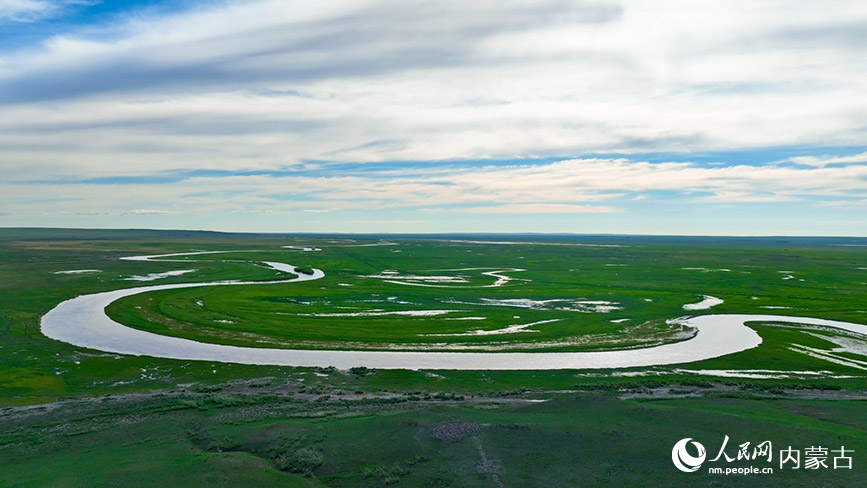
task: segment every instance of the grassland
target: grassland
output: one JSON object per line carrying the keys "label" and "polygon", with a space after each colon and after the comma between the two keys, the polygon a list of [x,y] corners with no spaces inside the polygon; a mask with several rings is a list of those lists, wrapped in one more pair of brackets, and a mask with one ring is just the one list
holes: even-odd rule
{"label": "grassland", "polygon": [[[754,248],[706,247],[608,244],[590,245],[567,242],[503,245],[431,240],[401,240],[398,245],[352,247],[345,240],[332,244],[307,239],[308,247],[319,246],[317,252],[270,251],[187,256],[187,263],[150,264],[157,268],[195,268],[219,265],[219,261],[250,262],[293,259],[326,270],[326,278],[308,286],[289,285],[198,288],[147,293],[119,300],[107,310],[114,319],[136,328],[203,341],[258,347],[276,347],[377,349],[588,350],[645,346],[689,338],[689,333],[665,320],[686,314],[682,306],[710,295],[726,300],[713,312],[766,313],[812,316],[857,322],[865,319],[861,292],[864,274],[852,260],[853,250],[802,249],[796,254],[769,255]],[[472,334],[528,323],[532,333]],[[482,273],[493,271],[512,279],[494,287],[495,278]],[[189,273],[185,281],[204,279]],[[398,315],[429,312],[437,315]]]}
{"label": "grassland", "polygon": [[[717,397],[647,400],[623,400],[606,395],[580,393],[555,396],[540,404],[513,397],[427,398],[420,396],[345,398],[341,395],[306,394],[306,398],[288,394],[285,386],[264,385],[255,393],[220,392],[112,399],[67,405],[47,412],[30,412],[25,416],[8,416],[4,421],[4,469],[0,474],[0,484],[12,487],[75,486],[145,486],[341,486],[349,487],[400,486],[446,487],[531,486],[786,486],[849,486],[860,477],[857,470],[778,470],[774,475],[726,477],[704,473],[679,473],[670,465],[670,447],[674,440],[689,437],[702,441],[710,450],[717,450],[726,435],[739,443],[772,440],[775,448],[843,445],[859,454],[867,450],[862,402],[845,401],[765,400]],[[722,466],[748,466],[746,462],[733,462]]]}
{"label": "grassland", "polygon": [[[497,480],[507,486],[694,486],[701,483],[723,486],[854,486],[867,468],[867,418],[863,411],[867,383],[864,370],[826,361],[792,350],[795,345],[830,351],[838,346],[828,332],[753,323],[764,342],[759,348],[694,364],[624,371],[381,371],[267,367],[123,356],[76,348],[40,335],[39,317],[61,301],[82,294],[141,285],[129,276],[195,268],[195,272],[159,279],[158,283],[224,280],[273,280],[282,276],[254,261],[279,261],[326,270],[326,278],[299,286],[278,285],[191,289],[132,296],[113,305],[109,313],[127,325],[208,342],[270,347],[407,348],[444,344],[518,349],[581,350],[643,345],[681,339],[663,320],[687,313],[681,307],[708,294],[726,300],[713,313],[777,313],[866,323],[867,314],[867,248],[835,245],[864,243],[850,240],[733,240],[608,237],[531,238],[538,242],[513,245],[455,242],[453,237],[387,237],[397,246],[357,246],[382,242],[382,237],[233,235],[183,232],[40,230],[0,229],[0,407],[0,486],[117,486],[283,486],[497,486]],[[670,463],[670,447],[680,438],[693,437],[715,451],[725,434],[738,442],[772,440],[776,446],[844,445],[855,450],[855,470],[781,471],[771,476],[736,477],[678,472]],[[482,299],[615,301],[623,310],[587,312],[480,305]],[[390,269],[409,276],[441,274],[453,268],[484,268],[457,272],[467,281],[445,284],[468,288],[434,288],[395,284],[374,276]],[[192,257],[188,263],[119,261],[122,256],[206,250],[251,251]],[[467,312],[429,317],[398,316],[320,317],[307,314],[455,308]],[[456,333],[562,318],[533,327],[541,332],[486,336],[421,337],[427,333]],[[730,378],[707,375],[710,370],[824,371],[818,377]],[[516,279],[498,287],[480,288],[497,280],[480,272],[522,268],[505,274]],[[486,316],[484,321],[444,320],[463,316]],[[316,252],[280,248],[285,245],[320,248]],[[96,268],[98,273],[54,274]],[[839,352],[846,357],[865,359],[853,352]]]}

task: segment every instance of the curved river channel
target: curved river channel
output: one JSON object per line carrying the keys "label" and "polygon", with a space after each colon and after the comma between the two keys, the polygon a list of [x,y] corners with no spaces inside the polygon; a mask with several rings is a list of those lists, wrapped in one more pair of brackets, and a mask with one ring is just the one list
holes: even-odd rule
{"label": "curved river channel", "polygon": [[[820,319],[772,315],[720,314],[698,316],[679,320],[698,331],[692,339],[675,343],[639,349],[591,352],[448,352],[313,350],[245,347],[199,342],[187,339],[160,335],[128,327],[114,321],[105,314],[105,307],[120,298],[152,291],[209,286],[234,286],[290,283],[317,280],[325,275],[317,268],[312,275],[299,274],[296,278],[278,281],[258,282],[221,281],[217,282],[152,285],[84,295],[62,302],[41,318],[41,331],[48,337],[81,347],[113,353],[175,359],[265,365],[348,368],[361,366],[371,368],[398,369],[487,370],[529,370],[627,368],[687,363],[726,355],[756,347],[762,342],[759,335],[744,323],[754,321],[786,322],[836,328],[867,335],[867,325]],[[266,262],[273,269],[294,274],[295,267],[286,263]],[[125,258],[130,260],[147,261],[162,255]],[[206,253],[179,253],[172,256]]]}

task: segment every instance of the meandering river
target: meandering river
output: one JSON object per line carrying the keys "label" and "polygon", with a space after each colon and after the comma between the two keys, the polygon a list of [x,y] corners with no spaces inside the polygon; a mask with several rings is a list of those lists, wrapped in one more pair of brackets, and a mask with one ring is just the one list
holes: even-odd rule
{"label": "meandering river", "polygon": [[[299,274],[293,279],[262,282],[243,282],[229,281],[142,286],[80,296],[63,302],[43,316],[40,329],[48,337],[81,347],[112,353],[175,359],[265,365],[350,368],[358,366],[389,369],[498,370],[528,370],[626,368],[688,363],[721,356],[756,347],[761,343],[761,337],[744,323],[754,321],[786,322],[836,328],[867,335],[867,325],[821,319],[775,315],[705,315],[682,319],[682,323],[698,331],[693,338],[686,341],[639,349],[591,352],[452,352],[313,350],[245,347],[199,342],[182,338],[166,336],[131,328],[116,322],[106,315],[105,308],[120,298],[152,291],[209,286],[237,286],[305,282],[322,278],[325,274],[316,268],[311,275]],[[266,262],[273,269],[293,273],[295,267],[286,263]],[[127,259],[148,260],[161,256],[136,256]]]}

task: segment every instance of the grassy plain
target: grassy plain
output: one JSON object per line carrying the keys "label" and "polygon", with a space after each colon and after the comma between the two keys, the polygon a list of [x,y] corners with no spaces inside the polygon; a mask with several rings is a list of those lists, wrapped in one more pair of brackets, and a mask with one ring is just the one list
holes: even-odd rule
{"label": "grassy plain", "polygon": [[[15,447],[1,451],[4,463],[0,484],[11,487],[80,486],[132,486],[332,486],[355,487],[403,486],[436,487],[544,486],[851,486],[861,478],[867,441],[863,402],[711,397],[681,399],[623,400],[607,395],[579,393],[555,396],[545,403],[527,403],[520,398],[396,399],[347,400],[338,396],[301,398],[274,395],[267,385],[257,395],[219,393],[140,399],[111,399],[3,420],[5,442]],[[734,457],[737,443],[773,441],[774,461],[706,463],[723,467],[775,467],[774,475],[724,476],[705,472],[681,473],[670,464],[670,448],[675,441],[688,436],[703,443],[713,458],[727,434],[731,438],[725,453]],[[790,446],[801,451],[812,446],[852,449],[856,454],[853,470],[825,469],[814,471],[779,469],[776,452]]]}
{"label": "grassy plain", "polygon": [[[151,283],[278,279],[281,275],[252,261],[277,261],[324,269],[326,278],[311,283],[195,289],[132,296],[113,305],[109,312],[128,325],[204,341],[271,347],[413,347],[439,343],[531,349],[544,342],[549,350],[605,349],[680,339],[663,321],[686,313],[681,306],[709,295],[725,299],[712,313],[778,313],[867,323],[867,250],[862,239],[701,239],[614,237],[508,237],[531,244],[507,245],[452,241],[483,239],[477,236],[456,238],[237,235],[181,232],[0,229],[0,407],[0,486],[498,486],[661,486],[854,486],[867,468],[867,418],[864,413],[865,371],[792,351],[793,343],[829,351],[837,346],[820,332],[756,323],[763,345],[734,355],[668,368],[642,368],[643,376],[619,376],[611,371],[352,371],[254,366],[122,356],[78,348],[46,338],[39,333],[39,317],[61,301],[81,294],[142,285],[125,277],[174,270],[197,270]],[[736,443],[772,440],[776,448],[818,445],[855,449],[855,470],[802,471],[735,477],[676,471],[670,461],[670,448],[679,438],[694,437],[715,453],[726,434]],[[468,280],[448,286],[485,286],[497,280],[479,273],[518,267],[527,271],[503,273],[516,279],[496,288],[429,288],[388,283],[382,278],[360,278],[392,270],[404,275],[443,274],[442,268],[485,268],[459,272]],[[565,301],[534,308],[480,305],[482,299],[614,301],[624,309],[601,313],[549,309],[570,306]],[[755,369],[828,372],[818,378],[723,378],[701,373],[714,370]],[[262,251],[188,257],[196,263],[118,261],[121,256],[208,250]],[[300,314],[461,308],[469,311],[431,317],[394,316],[318,317]],[[490,336],[425,337],[421,333],[457,333],[562,318],[533,327],[541,332]],[[341,247],[385,240],[398,246]],[[484,321],[447,321],[459,316],[486,316]],[[98,268],[99,273],[55,274],[55,272]],[[285,245],[322,248],[319,252],[279,248]]]}
{"label": "grassy plain", "polygon": [[[305,239],[300,244],[322,250],[311,252],[284,249],[182,257],[191,263],[150,263],[153,269],[197,268],[217,265],[216,261],[247,262],[287,260],[324,269],[327,277],[314,283],[172,290],[130,296],[108,307],[110,315],[123,323],[146,330],[204,341],[259,347],[414,349],[474,348],[481,349],[585,350],[644,346],[688,338],[679,326],[666,325],[666,320],[686,314],[682,306],[710,295],[726,300],[714,312],[798,314],[858,322],[864,320],[863,272],[852,258],[862,253],[848,249],[800,249],[796,252],[775,252],[753,247],[640,244],[592,244],[562,241],[521,244],[491,244],[450,240],[391,240],[396,245],[356,246],[346,240]],[[532,333],[473,335],[474,330],[490,331],[529,323]],[[513,278],[499,286],[487,271]],[[440,314],[428,316],[395,315],[426,311]],[[186,282],[206,278],[192,273],[183,276]]]}

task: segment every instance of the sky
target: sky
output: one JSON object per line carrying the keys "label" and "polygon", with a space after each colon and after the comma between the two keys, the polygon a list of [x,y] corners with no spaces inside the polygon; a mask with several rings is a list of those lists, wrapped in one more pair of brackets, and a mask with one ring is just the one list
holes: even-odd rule
{"label": "sky", "polygon": [[263,232],[431,233],[514,232],[718,235],[867,235],[867,3],[859,0],[808,2],[775,0],[475,1],[205,0],[0,0],[0,226],[193,229]]}

